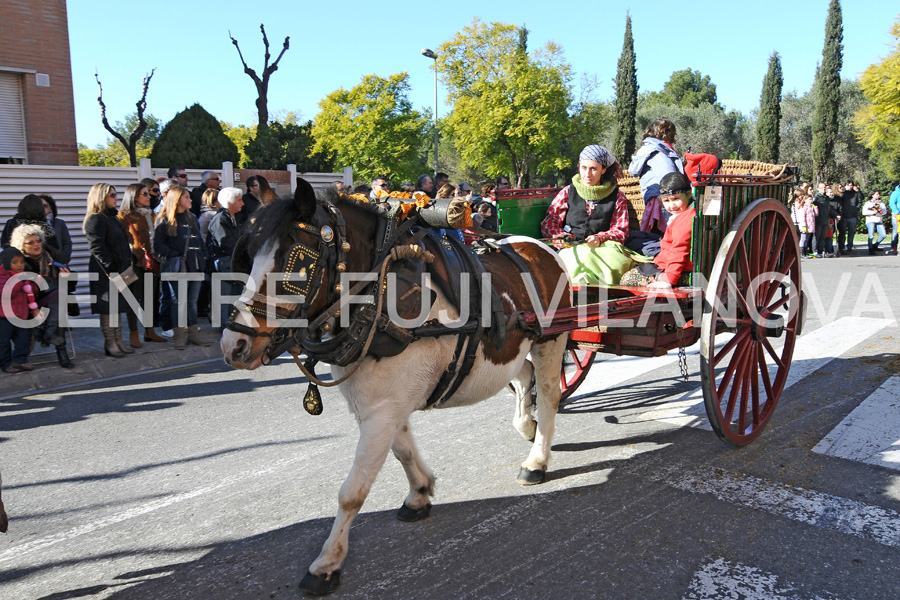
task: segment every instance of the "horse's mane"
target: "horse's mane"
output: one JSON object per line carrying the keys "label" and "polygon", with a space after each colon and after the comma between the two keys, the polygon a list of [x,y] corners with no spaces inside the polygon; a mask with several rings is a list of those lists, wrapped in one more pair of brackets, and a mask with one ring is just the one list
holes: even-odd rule
{"label": "horse's mane", "polygon": [[[255,255],[270,242],[276,242],[289,236],[296,223],[304,220],[308,221],[309,217],[303,214],[292,197],[280,197],[261,207],[252,214],[252,225],[249,231],[251,239],[248,249],[251,257]],[[332,204],[341,208],[347,208],[356,209],[373,216],[384,214],[384,210],[375,204],[340,195],[335,189],[330,187],[316,193],[317,205]]]}

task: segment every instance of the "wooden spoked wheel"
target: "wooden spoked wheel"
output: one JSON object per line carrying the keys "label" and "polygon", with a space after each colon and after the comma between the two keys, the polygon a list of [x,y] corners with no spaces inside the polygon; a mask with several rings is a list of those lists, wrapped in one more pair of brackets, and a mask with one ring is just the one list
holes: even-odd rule
{"label": "wooden spoked wheel", "polygon": [[581,384],[585,379],[593,364],[596,356],[596,352],[579,349],[570,343],[565,352],[561,373],[561,394],[560,401],[561,403],[568,399]]}
{"label": "wooden spoked wheel", "polygon": [[791,363],[796,338],[800,331],[804,310],[801,288],[801,271],[797,234],[787,209],[777,200],[761,199],[752,203],[741,212],[722,242],[710,274],[701,324],[701,375],[706,411],[713,429],[721,439],[736,445],[747,444],[759,435],[771,417],[784,389]]}

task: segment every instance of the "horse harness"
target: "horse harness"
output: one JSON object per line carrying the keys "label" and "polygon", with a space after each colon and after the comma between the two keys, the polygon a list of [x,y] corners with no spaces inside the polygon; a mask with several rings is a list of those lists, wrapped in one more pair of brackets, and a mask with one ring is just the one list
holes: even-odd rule
{"label": "horse harness", "polygon": [[[438,406],[453,395],[468,375],[475,361],[478,347],[486,336],[499,351],[504,346],[507,332],[516,327],[532,338],[541,336],[540,325],[527,325],[522,312],[505,313],[499,296],[492,285],[490,291],[491,326],[483,327],[481,276],[485,271],[478,254],[500,252],[522,273],[531,272],[524,261],[506,244],[499,243],[505,236],[483,231],[471,249],[454,236],[443,235],[439,238],[413,215],[402,220],[399,202],[377,214],[375,256],[370,271],[349,290],[349,297],[367,293],[372,300],[357,306],[347,327],[335,331],[333,321],[347,305],[341,301],[342,285],[335,282],[346,269],[346,257],[350,249],[344,220],[339,208],[332,203],[317,203],[315,213],[316,225],[297,223],[291,234],[293,241],[281,269],[285,277],[276,283],[277,298],[256,291],[248,303],[238,299],[224,328],[252,337],[270,337],[262,359],[265,365],[286,351],[290,352],[298,366],[310,381],[303,407],[311,414],[321,414],[322,404],[317,385],[334,386],[349,378],[365,356],[386,357],[398,354],[414,341],[429,337],[458,336],[453,357],[426,402],[425,408]],[[405,328],[394,323],[384,312],[383,301],[387,286],[387,274],[392,272],[400,283],[396,294],[401,308],[409,312],[422,305],[421,294],[432,292],[418,284],[425,269],[429,271],[441,292],[463,313],[462,279],[467,277],[477,283],[469,286],[467,322],[450,327],[434,319],[417,327]],[[314,373],[317,362],[343,366],[353,365],[351,370],[338,380],[323,383]],[[279,324],[272,332],[263,332],[235,321],[236,314],[243,311]],[[310,321],[308,312],[327,271],[330,275],[331,285],[324,309]],[[313,235],[317,240],[315,249],[301,241],[299,232]],[[307,327],[286,326],[285,320],[306,320]],[[285,303],[284,293],[303,298],[301,302]],[[307,355],[306,361],[300,361],[298,347]]]}

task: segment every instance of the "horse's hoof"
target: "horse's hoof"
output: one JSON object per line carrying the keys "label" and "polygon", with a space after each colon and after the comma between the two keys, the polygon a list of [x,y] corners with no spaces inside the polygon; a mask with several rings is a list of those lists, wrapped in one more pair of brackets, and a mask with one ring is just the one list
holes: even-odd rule
{"label": "horse's hoof", "polygon": [[400,508],[397,513],[398,520],[405,522],[415,522],[426,518],[429,516],[432,505],[429,503],[422,507],[417,509],[411,508],[404,504]]}
{"label": "horse's hoof", "polygon": [[521,485],[534,485],[542,483],[545,477],[545,471],[539,470],[532,470],[522,467],[517,477],[517,483]]}
{"label": "horse's hoof", "polygon": [[300,589],[311,595],[321,596],[329,594],[337,589],[340,584],[341,570],[336,570],[327,577],[324,575],[315,575],[309,572],[302,579],[299,584]]}

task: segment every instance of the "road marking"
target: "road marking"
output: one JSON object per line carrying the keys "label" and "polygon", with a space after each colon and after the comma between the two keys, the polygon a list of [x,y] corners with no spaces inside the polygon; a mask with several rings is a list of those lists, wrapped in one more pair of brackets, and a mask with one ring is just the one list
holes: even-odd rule
{"label": "road marking", "polygon": [[707,564],[695,573],[684,600],[720,600],[724,598],[741,598],[745,600],[802,600],[806,598],[810,600],[839,600],[829,593],[825,598],[818,595],[808,596],[801,596],[796,592],[799,586],[789,583],[779,583],[778,576],[750,566],[737,563],[730,563],[722,557]]}
{"label": "road marking", "polygon": [[264,469],[254,468],[225,478],[215,484],[158,499],[103,518],[97,519],[71,529],[19,544],[14,544],[8,549],[0,553],[0,564],[6,563],[30,553],[46,549],[51,546],[160,509],[187,500],[233,485],[244,480],[267,475],[297,462],[308,460],[308,456],[295,456],[277,461]]}
{"label": "road marking", "polygon": [[872,464],[900,471],[900,376],[893,376],[887,380],[858,406],[847,417],[813,448],[813,452]]}
{"label": "road marking", "polygon": [[802,523],[834,531],[895,548],[900,547],[900,512],[812,490],[788,486],[749,475],[730,473],[717,469],[695,470],[683,465],[677,465],[664,475],[664,481],[676,488],[692,493],[713,495],[719,500],[780,516]]}
{"label": "road marking", "polygon": [[[662,356],[652,357],[618,356],[596,362],[592,367],[584,381],[575,392],[576,397],[583,395],[591,395],[600,391],[610,389],[618,385],[652,371],[676,362],[678,358],[677,353],[671,353]],[[699,342],[685,350],[688,356],[699,354]],[[579,390],[587,393],[579,394]]]}
{"label": "road marking", "polygon": [[[799,337],[796,342],[790,369],[785,385],[785,390],[813,373],[866,339],[876,334],[886,327],[893,326],[894,322],[889,320],[858,317],[845,317]],[[640,422],[656,420],[682,427],[687,425],[711,431],[711,427],[706,416],[702,388],[698,387],[689,392],[670,396],[661,408],[619,418],[619,423]],[[720,336],[726,340],[731,338],[727,336]]]}

